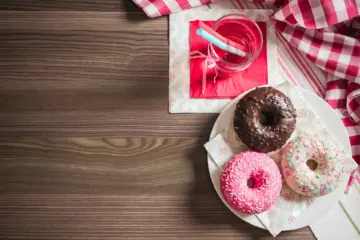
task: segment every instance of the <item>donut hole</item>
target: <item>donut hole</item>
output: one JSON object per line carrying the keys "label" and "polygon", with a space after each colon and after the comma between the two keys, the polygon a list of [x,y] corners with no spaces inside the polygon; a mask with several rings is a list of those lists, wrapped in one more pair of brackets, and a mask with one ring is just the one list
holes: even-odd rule
{"label": "donut hole", "polygon": [[315,160],[311,159],[309,159],[308,161],[307,159],[306,165],[313,171],[317,169],[318,165],[318,164]]}
{"label": "donut hole", "polygon": [[269,109],[271,110],[264,110],[260,112],[259,121],[263,126],[271,126],[276,125],[277,121],[276,111]]}
{"label": "donut hole", "polygon": [[252,189],[253,188],[255,187],[255,179],[251,177],[251,179],[250,177],[247,181],[247,186]]}

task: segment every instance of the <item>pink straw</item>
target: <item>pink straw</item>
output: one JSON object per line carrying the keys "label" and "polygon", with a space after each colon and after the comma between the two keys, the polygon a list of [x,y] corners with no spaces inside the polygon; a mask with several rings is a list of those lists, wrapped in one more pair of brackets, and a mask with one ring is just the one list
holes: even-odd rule
{"label": "pink straw", "polygon": [[352,185],[355,179],[355,173],[360,169],[358,166],[358,168],[354,170],[351,172],[350,177],[347,184],[346,188],[344,192],[346,194],[349,192],[350,188]]}
{"label": "pink straw", "polygon": [[354,179],[355,179],[353,175],[351,175],[347,184],[346,188],[344,192],[346,195],[349,191],[351,186],[352,186]]}

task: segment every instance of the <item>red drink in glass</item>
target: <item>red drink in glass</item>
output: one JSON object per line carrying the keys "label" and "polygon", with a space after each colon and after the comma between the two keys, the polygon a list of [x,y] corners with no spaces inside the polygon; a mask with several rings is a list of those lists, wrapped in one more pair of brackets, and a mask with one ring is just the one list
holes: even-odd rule
{"label": "red drink in glass", "polygon": [[231,14],[223,17],[216,21],[213,26],[214,30],[223,36],[239,44],[242,50],[246,53],[246,57],[242,57],[223,50],[209,43],[209,49],[210,55],[216,62],[216,66],[220,71],[225,72],[235,72],[243,70],[247,68],[258,56],[262,48],[263,43],[263,39],[261,31],[257,24],[255,22],[244,16],[239,14]]}

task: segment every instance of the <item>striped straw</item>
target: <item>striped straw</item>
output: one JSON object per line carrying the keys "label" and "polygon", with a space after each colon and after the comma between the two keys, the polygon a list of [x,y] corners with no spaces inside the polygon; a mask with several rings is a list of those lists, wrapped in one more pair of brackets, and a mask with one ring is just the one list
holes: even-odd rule
{"label": "striped straw", "polygon": [[228,39],[224,37],[202,22],[198,21],[199,27],[196,32],[196,34],[213,44],[222,49],[229,52],[239,56],[244,57],[246,56],[246,53],[240,49],[239,48],[239,44]]}
{"label": "striped straw", "polygon": [[[221,41],[237,49],[242,51],[241,46],[237,43],[231,40],[224,37],[213,29],[207,25],[205,23],[198,20],[197,21],[196,19],[195,24],[198,24],[199,27],[203,29],[207,32],[209,33],[220,40]],[[244,53],[245,55],[245,52]]]}
{"label": "striped straw", "polygon": [[354,170],[353,170],[350,175],[350,177],[347,184],[346,188],[344,192],[346,194],[349,192],[350,188],[352,185],[355,179],[355,174],[358,169],[358,168]]}

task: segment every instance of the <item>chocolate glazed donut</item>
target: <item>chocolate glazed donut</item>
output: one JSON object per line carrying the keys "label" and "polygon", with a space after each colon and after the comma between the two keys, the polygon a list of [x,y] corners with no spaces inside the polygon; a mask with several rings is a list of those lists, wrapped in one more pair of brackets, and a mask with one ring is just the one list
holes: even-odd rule
{"label": "chocolate glazed donut", "polygon": [[249,148],[255,151],[265,153],[280,149],[290,137],[295,128],[296,122],[296,111],[290,99],[280,91],[271,87],[260,87],[248,93],[237,103],[234,120],[234,128],[237,135]]}

